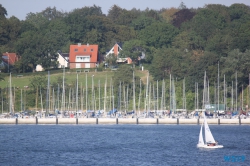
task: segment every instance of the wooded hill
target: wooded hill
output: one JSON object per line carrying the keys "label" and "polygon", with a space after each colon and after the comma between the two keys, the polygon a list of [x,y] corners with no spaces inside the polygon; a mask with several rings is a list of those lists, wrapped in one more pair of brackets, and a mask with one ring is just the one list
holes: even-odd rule
{"label": "wooded hill", "polygon": [[[179,8],[163,8],[159,11],[150,9],[142,10],[137,9],[127,10],[115,5],[110,8],[107,15],[103,14],[100,6],[83,7],[69,12],[65,12],[49,7],[38,13],[31,13],[27,14],[26,19],[22,21],[15,17],[6,18],[7,12],[4,6],[0,5],[0,52],[15,52],[22,57],[10,70],[14,73],[23,73],[32,72],[37,64],[40,64],[47,69],[53,65],[56,69],[57,63],[49,59],[56,59],[58,51],[65,52],[69,52],[69,45],[79,43],[99,44],[99,52],[102,56],[108,50],[117,42],[122,43],[122,50],[119,57],[131,57],[136,65],[142,64],[148,69],[154,80],[168,80],[170,75],[177,81],[182,81],[185,77],[186,91],[194,93],[196,81],[201,89],[203,85],[203,75],[206,70],[211,86],[217,87],[218,77],[221,86],[225,78],[225,84],[228,90],[227,97],[233,96],[229,92],[232,86],[237,86],[238,94],[249,84],[250,63],[250,7],[243,4],[234,4],[228,7],[223,5],[213,4],[209,4],[201,8],[193,9],[195,8],[188,9],[182,2]],[[138,57],[145,53],[146,58],[139,61]],[[237,85],[231,83],[236,80],[236,71],[237,73]],[[98,58],[103,61],[103,56]],[[219,87],[223,90],[223,86]]]}

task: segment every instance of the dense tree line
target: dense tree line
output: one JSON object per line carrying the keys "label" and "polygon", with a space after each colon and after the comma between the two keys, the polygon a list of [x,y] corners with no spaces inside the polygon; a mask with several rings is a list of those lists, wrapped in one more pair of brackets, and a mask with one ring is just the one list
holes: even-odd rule
{"label": "dense tree line", "polygon": [[[131,57],[136,65],[142,64],[146,66],[156,82],[156,80],[168,79],[170,74],[175,78],[182,79],[186,78],[187,90],[194,92],[194,85],[196,81],[202,86],[204,71],[207,71],[211,84],[216,82],[218,73],[218,63],[220,67],[220,81],[223,81],[224,74],[228,86],[233,79],[234,81],[237,72],[238,85],[245,86],[249,83],[248,78],[250,70],[249,62],[250,52],[250,7],[243,4],[233,4],[229,7],[217,4],[209,4],[201,8],[193,9],[195,8],[188,9],[182,2],[179,8],[163,8],[160,10],[144,9],[143,11],[135,8],[128,10],[122,8],[116,5],[112,6],[106,15],[102,13],[101,7],[95,5],[90,7],[84,7],[76,9],[70,12],[65,12],[49,7],[38,13],[28,13],[25,20],[20,20],[14,16],[7,18],[7,10],[0,4],[0,52],[15,52],[22,56],[21,61],[17,62],[11,72],[32,72],[37,64],[42,64],[43,67],[48,68],[52,66],[57,67],[56,61],[52,61],[49,59],[56,59],[58,50],[65,52],[69,52],[69,45],[79,43],[99,44],[99,53],[102,55],[113,46],[116,42],[123,43],[123,49],[120,55],[122,57]],[[138,59],[143,53],[146,55],[146,59]]]}

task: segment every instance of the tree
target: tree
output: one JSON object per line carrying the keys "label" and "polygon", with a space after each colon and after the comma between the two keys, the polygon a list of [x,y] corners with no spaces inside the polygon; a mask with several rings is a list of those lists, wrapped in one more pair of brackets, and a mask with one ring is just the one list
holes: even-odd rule
{"label": "tree", "polygon": [[107,55],[109,56],[105,58],[105,62],[110,66],[112,66],[116,65],[117,56],[113,54],[109,54],[111,55]]}
{"label": "tree", "polygon": [[9,39],[9,24],[7,19],[6,18],[7,14],[7,10],[0,4],[0,45],[6,45],[4,44],[8,43]]}
{"label": "tree", "polygon": [[130,57],[135,65],[136,64],[138,63],[138,58],[142,56],[143,53],[147,54],[148,52],[149,54],[149,50],[148,48],[143,41],[139,40],[135,40],[137,39],[133,40],[127,41],[123,44],[123,47],[119,54],[120,57]]}
{"label": "tree", "polygon": [[148,26],[144,29],[142,29],[139,33],[139,39],[145,42],[147,46],[152,46],[156,48],[160,48],[164,46],[167,47],[169,47],[170,46],[173,39],[178,33],[180,31],[170,24],[166,23],[154,23],[149,26]]}
{"label": "tree", "polygon": [[109,9],[107,17],[115,23],[117,23],[119,20],[119,18],[121,14],[123,9],[120,7],[116,5],[114,5]]}
{"label": "tree", "polygon": [[133,71],[131,67],[127,65],[121,65],[115,73],[113,77],[115,87],[118,87],[120,83],[120,82],[125,85],[127,85],[127,86],[132,84],[133,75]]}
{"label": "tree", "polygon": [[0,19],[6,18],[7,14],[7,10],[1,5],[3,4],[0,4]]}
{"label": "tree", "polygon": [[142,15],[132,21],[132,23],[131,23],[134,29],[135,30],[139,31],[145,28],[155,22],[156,22],[156,20],[150,17],[146,17],[145,15]]}
{"label": "tree", "polygon": [[154,52],[154,56],[149,70],[152,75],[153,75],[154,79],[155,80],[159,80],[166,79],[169,75],[170,74],[175,75],[175,77],[182,78],[186,77],[188,74],[190,70],[191,62],[188,58],[188,57],[184,51],[176,50],[178,49],[168,48],[160,48],[162,49],[158,49]]}
{"label": "tree", "polygon": [[45,77],[42,75],[34,75],[34,76],[30,78],[30,82],[29,87],[35,92],[37,89],[38,87],[40,90],[40,87],[43,92],[47,87],[47,80],[43,78]]}
{"label": "tree", "polygon": [[185,4],[183,3],[185,2],[181,2],[178,8],[181,9],[186,9],[187,8]]}
{"label": "tree", "polygon": [[179,9],[173,8],[173,7],[169,9],[164,9],[166,10],[162,11],[161,15],[163,18],[167,23],[171,23],[175,16],[175,13],[179,11]]}
{"label": "tree", "polygon": [[195,13],[188,9],[184,8],[185,9],[182,9],[175,13],[173,17],[174,17],[174,18],[172,22],[174,26],[180,28],[183,22],[185,22],[191,20],[195,15]]}

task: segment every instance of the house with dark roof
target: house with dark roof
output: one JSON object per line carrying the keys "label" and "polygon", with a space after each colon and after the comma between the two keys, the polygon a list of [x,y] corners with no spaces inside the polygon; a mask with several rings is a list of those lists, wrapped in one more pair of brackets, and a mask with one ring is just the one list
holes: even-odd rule
{"label": "house with dark roof", "polygon": [[69,67],[69,53],[59,53],[58,51],[58,59],[57,57],[58,64],[58,68],[62,68],[67,67],[65,68]]}

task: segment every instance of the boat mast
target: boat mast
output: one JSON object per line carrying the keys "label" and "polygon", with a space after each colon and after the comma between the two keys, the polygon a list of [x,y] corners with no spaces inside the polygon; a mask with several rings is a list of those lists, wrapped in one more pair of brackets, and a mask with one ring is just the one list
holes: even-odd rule
{"label": "boat mast", "polygon": [[184,77],[183,84],[183,110],[187,111],[186,110],[186,102],[185,89],[185,79]]}
{"label": "boat mast", "polygon": [[139,113],[140,115],[140,110],[141,110],[140,106],[141,94],[141,78],[140,81],[140,87],[139,96],[138,107]]}
{"label": "boat mast", "polygon": [[225,112],[227,107],[226,106],[226,84],[225,73],[224,75],[224,110]]}
{"label": "boat mast", "polygon": [[10,72],[9,85],[9,110],[10,114],[14,115],[13,103],[12,94],[12,87],[11,78],[11,74]]}
{"label": "boat mast", "polygon": [[235,93],[236,91],[236,102],[235,100],[236,106],[236,111],[238,111],[237,104],[237,70],[236,73],[236,78],[235,76],[236,81],[235,88],[236,88]]}
{"label": "boat mast", "polygon": [[100,93],[101,95],[100,90],[100,80],[98,81],[99,93],[99,112],[100,110]]}
{"label": "boat mast", "polygon": [[86,75],[86,112],[87,114],[88,106],[88,93],[87,80],[87,72]]}
{"label": "boat mast", "polygon": [[233,81],[232,82],[231,95],[231,109],[233,112],[234,108],[234,101],[233,94],[234,94]]}
{"label": "boat mast", "polygon": [[136,114],[136,110],[135,97],[135,81],[134,70],[133,73],[133,112],[134,110]]}
{"label": "boat mast", "polygon": [[156,95],[157,93],[156,98],[157,102],[155,103],[157,104],[156,106],[157,112],[159,110],[158,103],[158,94],[159,96],[158,91],[158,79],[157,81],[157,91]]}
{"label": "boat mast", "polygon": [[79,111],[78,106],[78,74],[77,72],[77,76],[76,87],[76,118],[78,118],[78,109]]}
{"label": "boat mast", "polygon": [[62,100],[61,104],[62,106],[61,105],[62,117],[63,117],[65,109],[65,66],[63,69],[63,78],[62,91]]}
{"label": "boat mast", "polygon": [[220,110],[219,105],[219,61],[218,64],[218,75],[217,86],[218,84],[217,92],[218,90],[217,94],[218,98],[217,96],[218,102],[217,101],[218,104],[217,111],[219,111]]}
{"label": "boat mast", "polygon": [[45,115],[48,115],[49,109],[48,111],[49,107],[48,109],[49,105],[49,100],[50,86],[50,73],[48,70],[48,80],[47,87],[46,100],[46,111]]}

